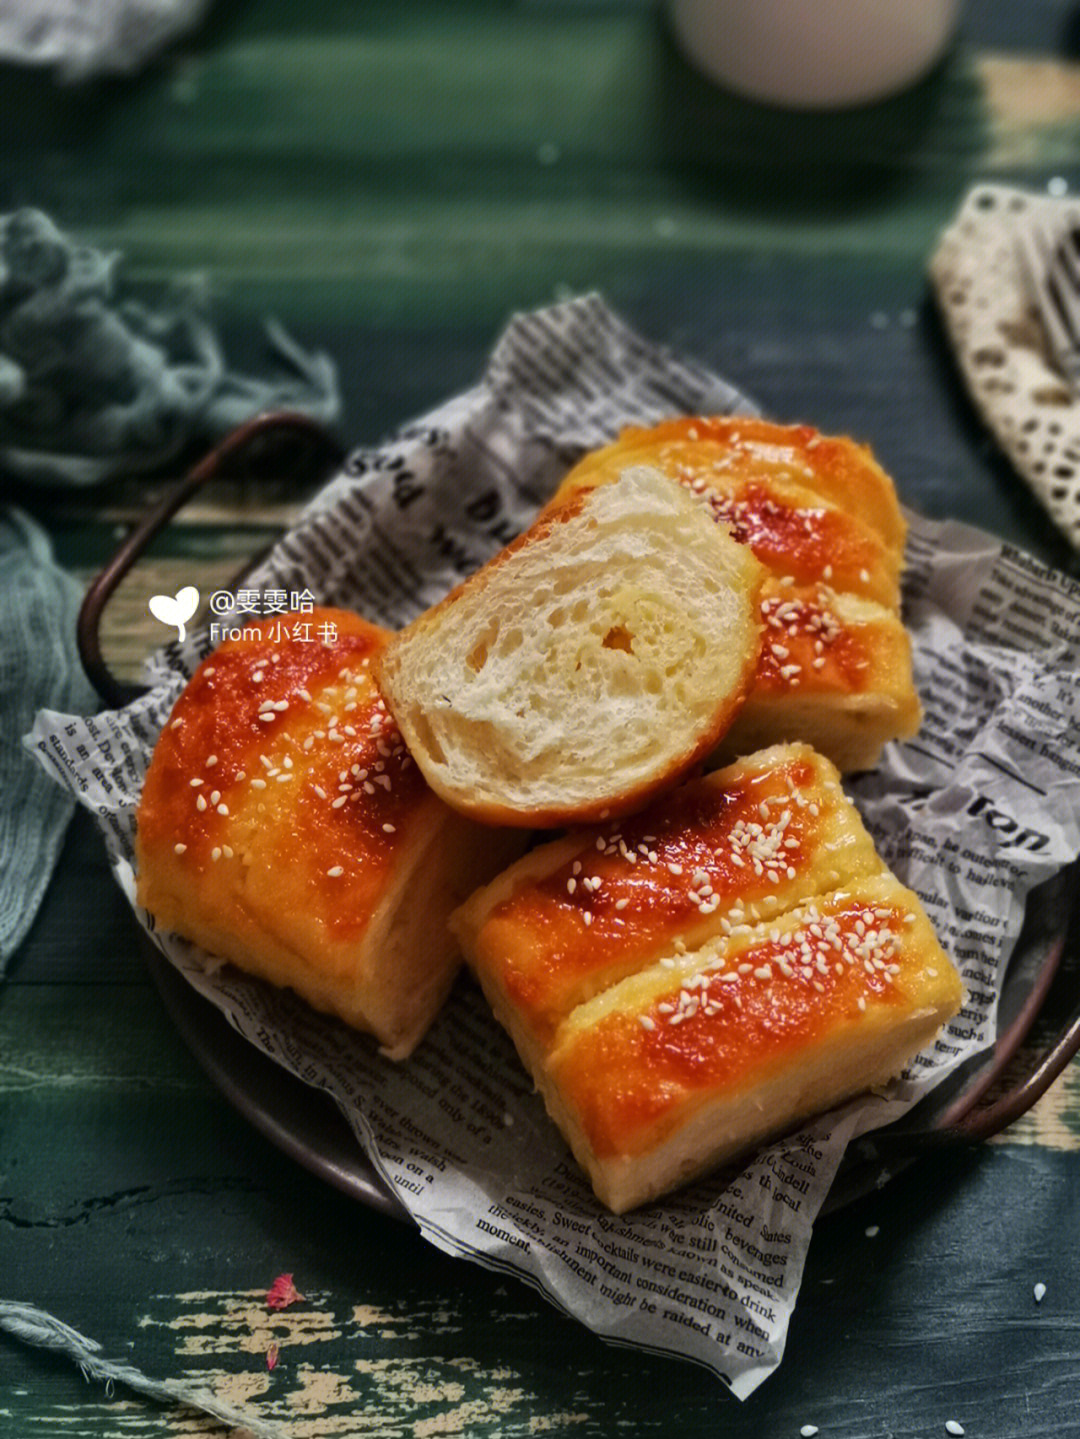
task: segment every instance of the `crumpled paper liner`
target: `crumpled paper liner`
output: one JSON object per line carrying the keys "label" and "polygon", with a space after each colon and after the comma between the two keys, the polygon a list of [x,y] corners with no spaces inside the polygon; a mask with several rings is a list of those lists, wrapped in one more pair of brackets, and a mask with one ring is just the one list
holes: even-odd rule
{"label": "crumpled paper liner", "polygon": [[1075,198],[1059,199],[1001,185],[980,185],[969,192],[951,226],[943,233],[928,269],[964,380],[983,417],[1018,472],[1074,547],[1080,550],[1080,401],[1056,366],[1026,284],[1017,248],[1018,233],[1035,222],[1056,229],[1066,208],[1077,205]]}

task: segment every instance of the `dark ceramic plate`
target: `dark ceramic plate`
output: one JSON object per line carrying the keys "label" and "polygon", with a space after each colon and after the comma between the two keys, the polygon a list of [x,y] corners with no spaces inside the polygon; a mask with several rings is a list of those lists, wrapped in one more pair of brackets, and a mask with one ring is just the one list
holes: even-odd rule
{"label": "dark ceramic plate", "polygon": [[[995,1046],[968,1062],[898,1123],[858,1140],[849,1149],[825,1208],[834,1209],[868,1191],[926,1151],[981,1140],[1004,1128],[1031,1107],[1080,1047],[1080,945],[1080,864],[1075,866],[1030,895],[1026,922],[1007,972]],[[238,1035],[147,940],[149,965],[179,1031],[217,1085],[252,1124],[297,1161],[368,1206],[400,1218],[406,1212],[375,1174],[338,1109],[320,1092],[303,1084]],[[99,624],[110,595],[153,537],[200,487],[217,475],[256,472],[260,463],[274,462],[294,473],[327,477],[342,463],[340,447],[318,424],[299,414],[268,414],[242,425],[197,465],[133,530],[87,592],[77,623],[80,654],[89,677],[107,703],[119,707],[139,692],[116,682],[102,656]],[[1017,1052],[1035,1025],[1038,1036],[1031,1065],[1017,1067]]]}

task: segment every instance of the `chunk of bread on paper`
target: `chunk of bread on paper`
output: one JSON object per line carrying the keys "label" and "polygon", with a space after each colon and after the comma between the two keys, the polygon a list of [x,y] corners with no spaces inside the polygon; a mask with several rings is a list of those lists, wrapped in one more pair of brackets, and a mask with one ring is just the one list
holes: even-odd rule
{"label": "chunk of bread on paper", "polygon": [[391,1058],[407,1056],[435,1016],[459,967],[459,952],[447,929],[447,915],[465,896],[522,852],[522,836],[476,825],[449,808],[429,789],[410,757],[373,678],[372,665],[390,634],[343,610],[319,610],[250,622],[201,665],[179,698],[154,749],[137,813],[137,902],[153,915],[158,928],[175,932],[253,975],[295,991],[314,1006],[374,1035]]}
{"label": "chunk of bread on paper", "polygon": [[897,1074],[961,1004],[960,980],[935,938],[917,897],[889,875],[829,762],[805,745],[778,746],[682,786],[630,819],[578,831],[530,853],[465,903],[450,920],[474,972],[601,1201],[617,1213],[645,1203],[797,1123]]}
{"label": "chunk of bread on paper", "polygon": [[406,742],[432,788],[453,807],[485,821],[532,827],[586,821],[626,812],[677,780],[716,746],[743,702],[756,668],[761,631],[759,593],[764,571],[747,547],[737,544],[682,487],[654,469],[625,469],[605,487],[577,494],[553,509],[478,572],[390,641],[379,660],[379,680]]}
{"label": "chunk of bread on paper", "polygon": [[627,428],[616,442],[588,455],[567,475],[552,503],[563,504],[570,495],[608,483],[629,464],[652,464],[688,488],[770,571],[761,596],[764,637],[759,668],[747,702],[718,753],[719,760],[782,740],[806,739],[822,750],[845,772],[874,766],[886,741],[916,734],[922,712],[912,679],[910,643],[899,615],[899,583],[907,529],[892,482],[867,448],[845,437],[828,437],[807,426],[788,426],[755,419],[681,418],[647,429]]}

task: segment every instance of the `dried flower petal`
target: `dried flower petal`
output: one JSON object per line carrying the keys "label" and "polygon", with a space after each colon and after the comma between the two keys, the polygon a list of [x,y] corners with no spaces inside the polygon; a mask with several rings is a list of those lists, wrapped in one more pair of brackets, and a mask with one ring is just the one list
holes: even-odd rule
{"label": "dried flower petal", "polygon": [[279,1345],[275,1342],[270,1345],[266,1355],[266,1363],[268,1371],[272,1371],[277,1366],[279,1355]]}
{"label": "dried flower petal", "polygon": [[296,1302],[303,1300],[304,1296],[298,1292],[293,1283],[293,1275],[289,1273],[283,1273],[276,1278],[266,1297],[267,1307],[274,1310],[284,1309]]}

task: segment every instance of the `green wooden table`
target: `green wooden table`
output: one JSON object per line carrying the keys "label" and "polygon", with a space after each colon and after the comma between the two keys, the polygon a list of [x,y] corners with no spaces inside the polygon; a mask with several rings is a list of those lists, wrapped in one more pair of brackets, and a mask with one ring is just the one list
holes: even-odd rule
{"label": "green wooden table", "polygon": [[[408,6],[252,0],[219,9],[190,45],[135,81],[60,91],[45,77],[0,70],[0,212],[33,203],[104,248],[122,249],[140,283],[205,268],[233,364],[258,369],[262,317],[275,313],[305,345],[329,351],[340,365],[348,441],[370,441],[473,380],[508,313],[595,288],[640,331],[697,355],[775,414],[869,439],[912,506],[979,522],[1075,573],[1080,567],[986,437],[957,379],[923,279],[928,254],[969,184],[986,178],[1080,186],[1080,29],[1066,0],[977,0],[954,55],[913,92],[858,114],[793,118],[724,96],[685,67],[651,5],[442,3]],[[39,919],[0,990],[0,1294],[35,1302],[152,1374],[196,1374],[301,1436],[735,1435],[940,1436],[953,1419],[974,1439],[1080,1434],[1080,1069],[1075,1064],[1027,1118],[981,1151],[925,1162],[818,1227],[782,1367],[742,1406],[698,1370],[605,1347],[524,1288],[437,1253],[401,1224],[357,1205],[283,1157],[227,1105],[179,1040],[150,980],[90,820],[77,816]],[[293,515],[302,497],[284,481],[255,491],[213,490],[188,511],[109,611],[109,654],[128,673],[155,639],[145,600],[153,591],[219,583]],[[86,1384],[74,1366],[0,1337],[0,1436],[224,1435],[212,1421]],[[164,479],[71,494],[16,493],[52,529],[62,561],[88,576]],[[278,1273],[291,1271],[305,1301],[273,1316],[262,1299]]]}

